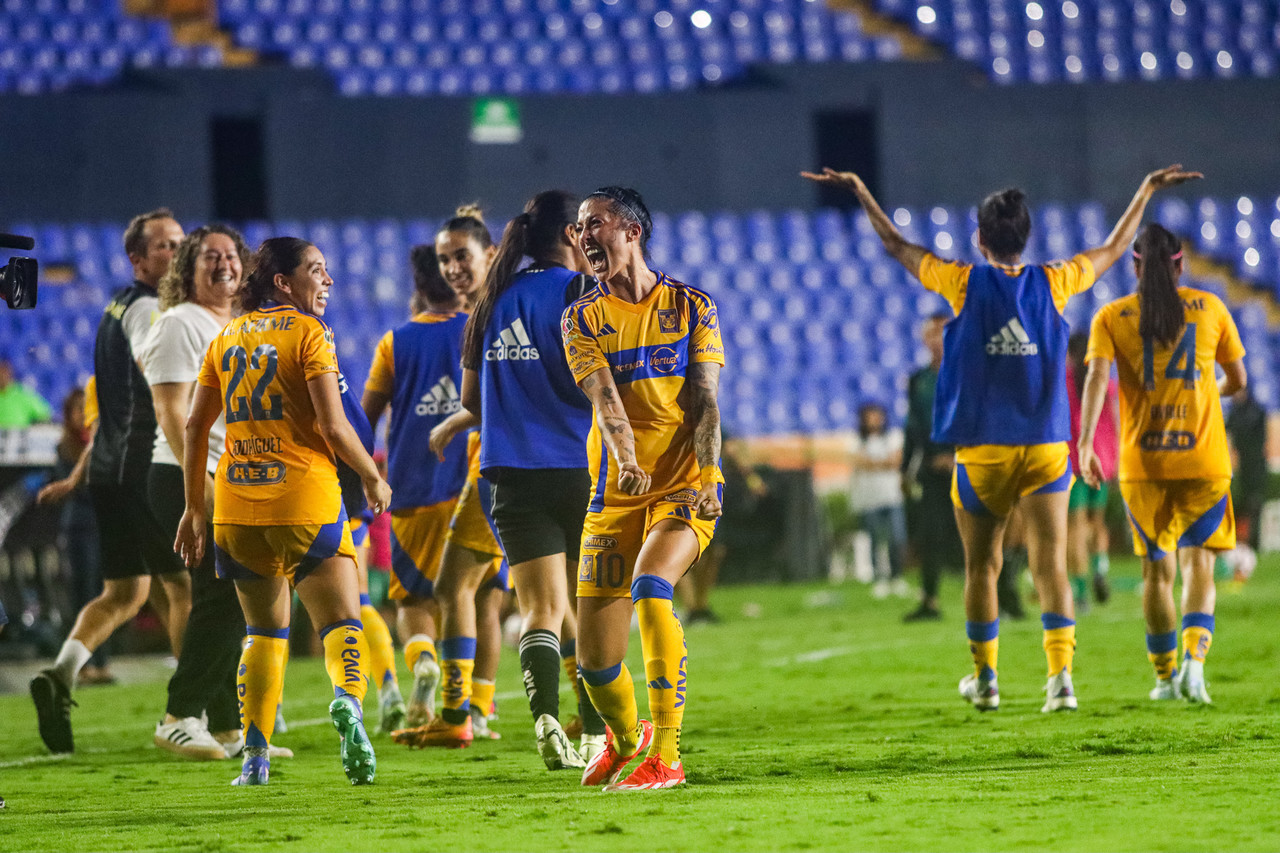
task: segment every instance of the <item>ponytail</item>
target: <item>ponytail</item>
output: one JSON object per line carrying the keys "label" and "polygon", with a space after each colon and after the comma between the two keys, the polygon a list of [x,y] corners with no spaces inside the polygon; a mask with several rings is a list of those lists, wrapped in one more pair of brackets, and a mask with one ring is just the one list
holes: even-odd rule
{"label": "ponytail", "polygon": [[565,191],[553,190],[540,193],[527,203],[524,210],[507,225],[487,274],[483,294],[468,319],[464,335],[462,359],[465,368],[478,370],[483,359],[484,336],[497,300],[511,285],[523,259],[530,255],[538,265],[551,265],[555,250],[565,227],[576,220],[577,197]]}
{"label": "ponytail", "polygon": [[1185,307],[1178,291],[1179,268],[1177,264],[1182,255],[1181,244],[1173,234],[1158,224],[1149,223],[1135,241],[1134,254],[1138,263],[1139,331],[1141,337],[1167,347],[1174,344],[1185,325]]}

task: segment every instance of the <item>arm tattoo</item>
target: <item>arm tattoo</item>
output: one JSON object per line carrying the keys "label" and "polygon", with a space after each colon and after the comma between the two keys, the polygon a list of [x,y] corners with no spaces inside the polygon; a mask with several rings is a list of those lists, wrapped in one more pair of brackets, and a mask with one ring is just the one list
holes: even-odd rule
{"label": "arm tattoo", "polygon": [[720,365],[706,362],[699,362],[689,366],[686,378],[692,389],[692,399],[691,412],[695,419],[694,444],[699,467],[718,464],[721,450],[720,415],[717,399]]}

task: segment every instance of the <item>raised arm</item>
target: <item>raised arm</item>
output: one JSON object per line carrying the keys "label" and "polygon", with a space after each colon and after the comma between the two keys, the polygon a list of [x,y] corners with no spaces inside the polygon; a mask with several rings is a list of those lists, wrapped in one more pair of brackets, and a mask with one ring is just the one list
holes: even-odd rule
{"label": "raised arm", "polygon": [[391,489],[381,477],[373,460],[365,448],[344,412],[337,372],[318,374],[307,382],[308,391],[316,414],[316,427],[337,456],[357,473],[361,478],[368,504],[375,514],[380,514],[388,508],[391,496]]}
{"label": "raised arm", "polygon": [[1095,274],[1098,278],[1126,252],[1134,239],[1148,203],[1156,191],[1204,177],[1201,173],[1184,171],[1180,163],[1150,173],[1146,176],[1123,214],[1102,246],[1082,252],[1093,264]]}
{"label": "raised arm", "polygon": [[[633,430],[609,368],[601,367],[583,378],[578,385],[592,403],[597,423],[608,452],[618,461],[618,488],[628,495],[641,495],[647,491],[651,483],[651,475],[638,465],[635,447],[635,438]],[[716,447],[718,452],[719,439],[717,434]],[[699,462],[703,452],[699,451]]]}
{"label": "raised arm", "polygon": [[1097,488],[1104,478],[1101,463],[1094,451],[1094,442],[1097,426],[1108,389],[1112,360],[1095,357],[1088,362],[1088,369],[1081,398],[1080,434],[1077,445],[1078,458],[1081,470],[1079,474],[1091,488]]}
{"label": "raised arm", "polygon": [[851,172],[838,172],[825,166],[822,173],[801,172],[801,176],[821,184],[843,188],[854,194],[863,208],[887,252],[906,268],[917,279],[921,263],[928,252],[924,247],[911,243],[905,239],[879,205],[859,176]]}
{"label": "raised arm", "polygon": [[696,362],[688,366],[687,383],[692,391],[690,410],[695,422],[694,437],[695,451],[700,471],[701,487],[696,500],[696,508],[699,518],[712,519],[722,516],[722,505],[718,485],[725,481],[719,466],[721,450],[721,421],[717,397],[721,366],[713,362]]}

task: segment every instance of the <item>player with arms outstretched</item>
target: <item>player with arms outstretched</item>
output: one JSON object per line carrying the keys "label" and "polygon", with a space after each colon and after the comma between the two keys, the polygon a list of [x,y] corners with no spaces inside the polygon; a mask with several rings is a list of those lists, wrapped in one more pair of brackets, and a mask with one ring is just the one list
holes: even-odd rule
{"label": "player with arms outstretched", "polygon": [[1066,569],[1067,510],[1072,476],[1069,463],[1070,417],[1065,380],[1068,328],[1062,314],[1070,297],[1085,290],[1127,250],[1153,192],[1200,176],[1173,166],[1148,174],[1105,243],[1065,261],[1036,266],[1021,261],[1032,223],[1021,190],[1011,189],[989,195],[978,208],[978,247],[987,263],[972,265],[947,261],[904,239],[857,175],[825,169],[822,174],[802,173],[811,180],[846,188],[855,194],[887,251],[927,288],[945,297],[956,315],[947,325],[934,409],[933,439],[958,447],[951,496],[965,551],[966,571],[965,596],[966,630],[975,671],[960,681],[960,695],[980,710],[995,710],[1000,702],[997,683],[998,619],[997,581],[1003,565],[1001,549],[1010,512],[1019,503],[1024,518],[1030,565],[1042,608],[1043,641],[1049,675],[1043,712],[1074,710],[1078,703],[1071,677],[1075,643],[1074,607]]}
{"label": "player with arms outstretched", "polygon": [[368,647],[362,628],[354,546],[341,498],[334,453],[359,473],[370,507],[378,514],[387,507],[392,494],[344,413],[332,334],[323,321],[332,283],[317,247],[295,237],[266,240],[252,258],[252,270],[241,296],[243,313],[216,336],[204,359],[185,431],[184,478],[187,503],[174,548],[193,566],[205,550],[205,473],[209,429],[226,406],[226,447],[215,478],[214,548],[218,575],[233,579],[249,629],[237,679],[246,744],[242,772],[233,785],[262,785],[269,781],[268,751],[283,683],[291,605],[291,579],[322,640],[327,670],[336,692],[329,713],[340,735],[343,769],[354,785],[373,782],[376,760],[362,724],[361,703],[365,694]]}
{"label": "player with arms outstretched", "polygon": [[[724,354],[715,304],[707,294],[648,268],[644,252],[651,233],[651,218],[637,191],[610,185],[587,196],[578,210],[579,244],[600,284],[566,309],[562,323],[564,347],[572,374],[593,404],[596,419],[588,438],[588,465],[594,482],[583,532],[578,580],[579,663],[589,697],[609,727],[606,747],[586,765],[583,785],[605,784],[605,791],[637,791],[672,787],[686,781],[678,744],[686,702],[687,650],[683,629],[673,609],[673,586],[698,559],[711,540],[721,511],[723,477],[718,464],[721,440],[717,391]],[[632,678],[624,662],[633,604],[638,617],[652,723],[639,719]],[[643,762],[625,779],[618,780],[628,764],[645,746],[650,748]]]}
{"label": "player with arms outstretched", "polygon": [[[1221,300],[1209,292],[1177,285],[1182,269],[1182,250],[1177,238],[1156,223],[1145,227],[1133,250],[1139,282],[1137,292],[1108,303],[1094,316],[1087,354],[1088,371],[1083,395],[1079,449],[1082,476],[1093,487],[1102,481],[1103,469],[1092,445],[1113,363],[1119,372],[1121,428],[1119,482],[1143,570],[1143,604],[1148,652],[1158,679],[1149,696],[1155,700],[1182,698],[1209,704],[1203,665],[1214,634],[1214,553],[1235,547],[1235,527],[1230,492],[1232,474],[1220,399],[1246,387],[1245,352],[1233,320]],[[1173,584],[1180,563],[1182,571],[1182,666],[1178,667]],[[1223,366],[1224,379],[1216,379],[1215,364]]]}

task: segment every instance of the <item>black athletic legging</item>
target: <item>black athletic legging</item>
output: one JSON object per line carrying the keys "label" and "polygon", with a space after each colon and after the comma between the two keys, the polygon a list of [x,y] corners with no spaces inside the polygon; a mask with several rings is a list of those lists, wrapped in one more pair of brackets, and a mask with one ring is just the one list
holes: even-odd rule
{"label": "black athletic legging", "polygon": [[[244,617],[232,581],[216,579],[213,551],[213,534],[211,525],[207,531],[205,552],[200,565],[190,570],[192,582],[192,607],[183,643],[183,652],[168,686],[167,713],[179,718],[208,716],[208,729],[213,733],[241,728],[236,693],[236,671],[246,630]],[[154,515],[171,539],[175,538],[185,507],[185,498],[182,469],[175,465],[156,463],[151,465],[148,480],[148,499]]]}

